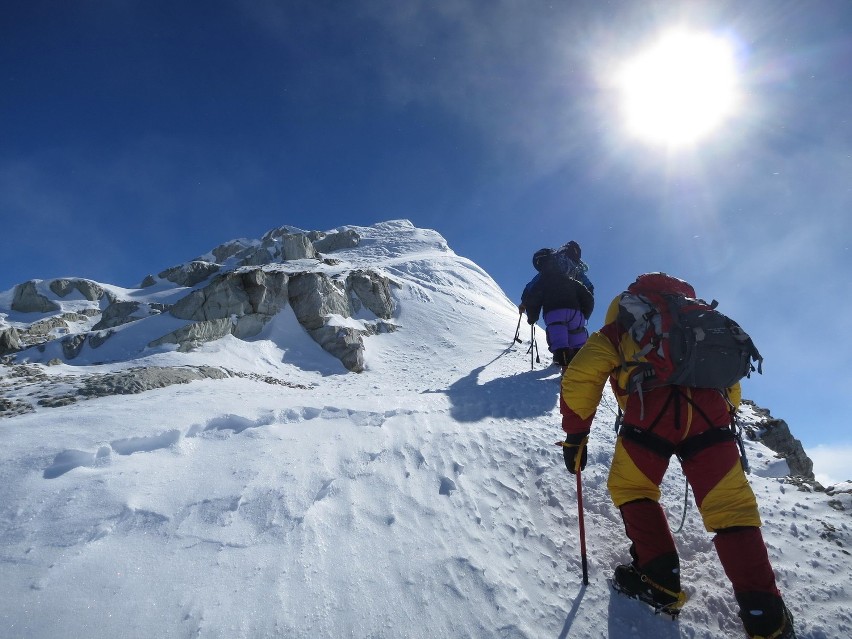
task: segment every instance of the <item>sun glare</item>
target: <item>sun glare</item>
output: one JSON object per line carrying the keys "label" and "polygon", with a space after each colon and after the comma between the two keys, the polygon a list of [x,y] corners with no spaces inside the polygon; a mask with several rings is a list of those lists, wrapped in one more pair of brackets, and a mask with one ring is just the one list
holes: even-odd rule
{"label": "sun glare", "polygon": [[618,74],[617,81],[622,94],[626,124],[630,133],[649,142],[675,147],[694,144],[716,129],[736,108],[738,99],[736,62],[731,44],[724,39],[706,34],[679,31],[670,33],[662,38],[653,46],[627,62]]}

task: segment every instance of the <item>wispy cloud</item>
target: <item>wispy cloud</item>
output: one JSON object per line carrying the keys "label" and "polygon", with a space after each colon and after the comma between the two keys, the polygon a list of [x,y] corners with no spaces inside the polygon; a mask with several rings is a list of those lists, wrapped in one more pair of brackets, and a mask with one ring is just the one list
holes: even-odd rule
{"label": "wispy cloud", "polygon": [[814,472],[817,480],[826,487],[840,482],[852,480],[852,467],[849,462],[852,458],[852,443],[837,445],[819,445],[806,451],[814,463]]}

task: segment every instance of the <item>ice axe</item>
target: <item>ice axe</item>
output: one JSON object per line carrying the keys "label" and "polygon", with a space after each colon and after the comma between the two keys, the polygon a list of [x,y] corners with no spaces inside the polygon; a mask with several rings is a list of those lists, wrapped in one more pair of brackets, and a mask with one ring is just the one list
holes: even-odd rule
{"label": "ice axe", "polygon": [[581,471],[578,470],[576,474],[576,480],[578,504],[578,514],[581,554],[582,576],[584,586],[588,584],[588,569],[585,536],[584,515],[583,511],[582,490]]}
{"label": "ice axe", "polygon": [[[578,517],[580,544],[582,573],[582,581],[583,585],[588,585],[588,567],[585,536],[584,514],[582,492],[582,486],[581,471],[579,463],[580,457],[577,457],[577,466],[575,466],[576,486],[578,506]],[[577,444],[570,444],[565,441],[560,441],[555,444],[564,447],[573,447]],[[585,446],[585,440],[579,446]],[[579,456],[582,451],[578,451]]]}
{"label": "ice axe", "polygon": [[523,311],[520,311],[519,314],[518,324],[517,325],[515,334],[513,344],[516,342],[518,343],[522,343],[522,341],[519,336],[520,326],[521,326],[521,322],[523,315]]}

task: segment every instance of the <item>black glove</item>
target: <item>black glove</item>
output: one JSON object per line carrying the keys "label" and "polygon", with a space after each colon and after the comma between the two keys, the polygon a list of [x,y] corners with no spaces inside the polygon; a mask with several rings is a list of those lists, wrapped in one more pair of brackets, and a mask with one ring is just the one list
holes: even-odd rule
{"label": "black glove", "polygon": [[587,462],[587,444],[589,433],[570,434],[566,435],[565,441],[562,443],[564,460],[567,469],[572,475],[585,469]]}

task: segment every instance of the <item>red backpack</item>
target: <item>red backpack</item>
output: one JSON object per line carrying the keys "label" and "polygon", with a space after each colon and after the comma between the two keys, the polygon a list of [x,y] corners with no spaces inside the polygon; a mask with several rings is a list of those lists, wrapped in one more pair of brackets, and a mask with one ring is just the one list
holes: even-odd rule
{"label": "red backpack", "polygon": [[732,386],[755,370],[762,374],[762,358],[750,337],[733,320],[716,310],[717,302],[708,303],[696,297],[693,287],[684,281],[663,273],[652,273],[639,276],[620,297],[617,322],[641,348],[625,366],[636,368],[631,375],[630,390],[647,389],[668,385],[724,389]]}

